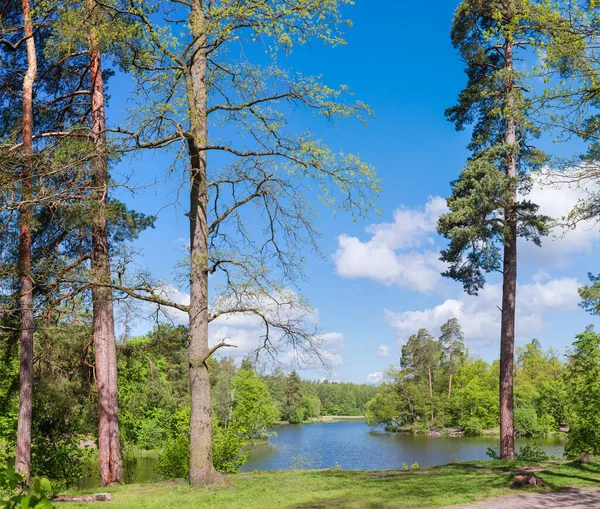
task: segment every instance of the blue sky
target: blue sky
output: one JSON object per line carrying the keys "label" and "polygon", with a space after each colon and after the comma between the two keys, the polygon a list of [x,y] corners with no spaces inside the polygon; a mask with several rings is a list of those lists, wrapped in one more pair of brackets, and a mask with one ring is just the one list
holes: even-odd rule
{"label": "blue sky", "polygon": [[[435,233],[435,224],[450,190],[449,182],[456,178],[468,155],[469,133],[457,133],[444,116],[444,110],[454,102],[465,81],[462,65],[448,38],[455,2],[432,0],[425,10],[419,2],[357,0],[356,5],[346,10],[355,26],[347,32],[348,45],[332,49],[316,44],[301,49],[281,63],[307,74],[321,74],[329,85],[347,84],[358,97],[373,108],[377,117],[366,128],[352,122],[333,127],[310,119],[305,127],[310,128],[333,148],[360,153],[363,159],[375,165],[382,180],[382,191],[377,206],[382,213],[354,223],[351,217],[322,211],[318,224],[323,233],[321,244],[326,260],[308,257],[306,271],[310,279],[301,288],[317,309],[331,361],[331,371],[313,369],[302,373],[306,377],[359,382],[376,382],[387,366],[398,361],[401,342],[421,327],[427,327],[438,337],[440,324],[455,315],[462,322],[470,351],[490,362],[498,356],[500,286],[497,278],[491,277],[488,286],[478,298],[467,297],[458,284],[441,278],[437,250],[444,244]],[[572,343],[575,334],[597,320],[578,309],[577,287],[585,281],[588,271],[597,271],[598,228],[588,225],[559,239],[550,238],[542,249],[520,245],[517,339],[519,344],[538,336],[544,346],[563,350]],[[137,211],[159,215],[155,229],[143,233],[136,245],[143,253],[141,261],[156,277],[173,281],[174,267],[181,258],[188,229],[183,207],[163,207],[173,200],[177,179],[162,180],[172,158],[170,154],[155,153],[123,162],[116,170],[119,175],[134,172],[137,183],[161,182],[133,195],[120,192],[122,198]],[[559,216],[567,212],[581,194],[577,190],[536,185],[533,195],[546,214]],[[118,76],[111,80],[109,119],[118,120],[131,86],[130,77]],[[252,325],[240,320],[225,327],[229,335],[245,344],[259,334]],[[546,139],[540,143],[549,151],[568,153],[572,147],[553,147]],[[142,320],[135,325],[134,334],[145,331],[150,323]],[[187,288],[179,286],[183,300]]]}

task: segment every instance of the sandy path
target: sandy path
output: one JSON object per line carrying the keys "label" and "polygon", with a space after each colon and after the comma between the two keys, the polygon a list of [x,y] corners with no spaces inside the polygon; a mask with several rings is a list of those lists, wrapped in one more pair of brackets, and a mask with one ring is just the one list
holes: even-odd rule
{"label": "sandy path", "polygon": [[600,509],[600,488],[584,488],[582,489],[571,489],[566,491],[530,494],[513,495],[485,501],[471,505],[459,506],[455,506],[447,509],[560,509]]}

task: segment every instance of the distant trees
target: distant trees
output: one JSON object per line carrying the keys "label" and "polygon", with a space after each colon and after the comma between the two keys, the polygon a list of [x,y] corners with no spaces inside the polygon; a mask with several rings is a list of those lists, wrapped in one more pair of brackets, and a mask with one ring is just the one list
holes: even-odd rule
{"label": "distant trees", "polygon": [[[385,381],[378,389],[378,393],[367,405],[366,422],[372,426],[382,426],[391,431],[403,428],[414,428],[424,431],[434,428],[449,427],[460,427],[465,434],[481,434],[484,429],[495,428],[499,423],[499,404],[498,400],[499,378],[499,365],[497,361],[491,364],[472,357],[464,347],[460,325],[456,319],[451,319],[441,326],[442,334],[438,342],[434,341],[430,333],[424,329],[409,337],[403,348],[399,366],[393,366],[386,373]],[[538,340],[534,340],[518,350],[515,374],[516,422],[517,434],[523,436],[540,436],[559,429],[565,422],[565,407],[568,397],[565,387],[566,366],[553,351],[543,351]],[[448,349],[450,330],[453,334],[452,351]],[[449,381],[452,374],[453,388],[449,396]],[[454,352],[450,363],[450,351]]]}

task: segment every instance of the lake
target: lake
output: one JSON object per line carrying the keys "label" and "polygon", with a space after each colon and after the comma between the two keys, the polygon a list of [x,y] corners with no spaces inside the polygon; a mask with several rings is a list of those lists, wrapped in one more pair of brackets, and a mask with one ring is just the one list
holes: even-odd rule
{"label": "lake", "polygon": [[[417,462],[421,468],[457,462],[487,460],[486,451],[488,447],[498,448],[499,438],[494,436],[476,437],[434,437],[401,433],[391,433],[375,430],[359,420],[341,422],[278,426],[273,429],[278,435],[270,439],[268,444],[252,446],[249,461],[242,467],[242,471],[290,469],[298,468],[313,469],[329,468],[336,466],[349,470],[380,470],[401,469],[404,463],[410,465]],[[549,456],[563,457],[564,441],[559,438],[534,439],[516,439],[517,449],[527,443],[539,443]]]}
{"label": "lake", "polygon": [[[339,467],[346,470],[391,470],[403,468],[403,464],[411,465],[417,462],[421,468],[456,462],[487,460],[486,451],[488,447],[497,448],[500,438],[494,436],[476,437],[434,437],[401,433],[390,433],[373,429],[361,421],[341,421],[337,422],[278,426],[273,429],[278,436],[270,438],[268,444],[249,446],[250,457],[247,463],[242,467],[242,471],[292,469],[317,469]],[[153,470],[157,460],[154,456],[138,458],[133,482],[147,482],[159,479]],[[549,456],[563,457],[564,441],[559,438],[540,439],[516,439],[517,449],[527,443],[539,443]],[[97,463],[93,462],[93,471],[84,481],[85,487],[92,488],[98,486]]]}

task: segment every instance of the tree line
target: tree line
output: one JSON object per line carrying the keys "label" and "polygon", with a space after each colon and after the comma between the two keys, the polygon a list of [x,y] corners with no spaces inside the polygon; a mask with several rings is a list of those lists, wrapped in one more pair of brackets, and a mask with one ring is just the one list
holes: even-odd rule
{"label": "tree line", "polygon": [[[376,396],[367,405],[366,420],[369,425],[392,431],[428,432],[432,431],[462,433],[468,436],[482,435],[487,430],[493,433],[500,427],[499,377],[500,360],[489,363],[473,356],[464,345],[460,325],[456,319],[451,319],[442,326],[439,338],[433,337],[428,330],[422,329],[408,339],[403,347],[399,364],[389,368]],[[600,385],[597,375],[600,368],[600,335],[589,326],[563,355],[553,349],[544,350],[540,341],[535,339],[516,349],[514,375],[515,408],[514,413],[515,437],[542,437],[548,434],[569,431],[564,453],[571,458],[576,458],[582,453],[599,454],[600,446],[596,431],[600,401],[595,395]],[[450,342],[449,331],[455,338]]]}
{"label": "tree line", "polygon": [[[209,360],[212,411],[213,447],[218,459],[214,466],[221,472],[230,473],[237,472],[247,457],[242,448],[248,440],[269,438],[272,426],[280,422],[303,423],[324,416],[363,416],[367,402],[374,397],[377,389],[370,385],[302,380],[295,371],[286,373],[279,368],[270,369],[247,358],[239,365],[230,356]],[[187,477],[189,473],[189,381],[186,362],[189,344],[189,331],[187,327],[162,324],[144,336],[132,338],[117,344],[119,414],[122,448],[128,460],[138,450],[161,451],[158,467],[159,472],[168,477]],[[60,348],[46,350],[40,345],[34,352],[45,359],[35,371],[36,390],[33,404],[37,410],[32,426],[33,444],[32,474],[48,476],[58,486],[78,485],[84,475],[88,453],[80,445],[96,435],[96,423],[93,370],[93,355],[89,350],[82,364],[80,356],[91,334],[89,325],[72,326],[68,331],[53,331],[61,343]],[[9,453],[18,422],[18,359],[10,349],[10,344],[2,344],[1,353],[10,363],[0,375],[0,399],[5,407],[0,424],[1,461]]]}
{"label": "tree line", "polygon": [[[13,446],[17,471],[30,478],[33,422],[49,409],[35,406],[36,370],[60,373],[63,378],[92,380],[96,430],[102,486],[122,481],[119,369],[114,312],[138,302],[176,310],[189,316],[189,342],[185,359],[189,386],[188,446],[190,483],[195,486],[220,481],[213,455],[213,438],[227,442],[223,435],[214,435],[209,367],[216,351],[233,346],[224,338],[209,345],[209,324],[222,317],[243,314],[257,318],[264,328],[255,353],[288,350],[300,365],[318,357],[323,339],[312,318],[310,305],[295,289],[303,277],[304,250],[319,251],[314,209],[309,198],[319,196],[322,205],[360,217],[372,210],[381,185],[373,167],[357,155],[338,152],[301,126],[301,110],[334,122],[353,118],[364,124],[373,113],[365,103],[353,99],[346,86],[336,88],[279,64],[279,57],[315,40],[329,46],[344,45],[345,9],[351,0],[217,0],[68,0],[64,2],[3,0],[0,12],[0,232],[0,333],[9,355],[5,363],[19,373],[19,402]],[[468,293],[475,294],[485,285],[486,273],[501,273],[503,285],[499,370],[501,458],[514,458],[514,351],[518,237],[540,244],[555,223],[527,199],[532,172],[550,167],[583,186],[597,183],[598,7],[594,1],[554,2],[547,0],[463,0],[457,7],[450,36],[464,63],[469,82],[446,117],[459,129],[472,128],[471,154],[448,199],[449,212],[440,218],[438,232],[449,240],[441,255],[448,268],[445,275],[461,282]],[[190,225],[189,250],[181,266],[190,291],[189,305],[170,299],[169,287],[140,267],[130,243],[156,219],[130,210],[117,198],[124,189],[137,191],[128,178],[118,179],[114,165],[127,162],[136,176],[142,174],[129,157],[157,151],[172,157],[167,173],[180,176],[180,201]],[[130,110],[115,122],[107,116],[107,85],[117,72],[134,82]],[[533,146],[543,132],[561,142],[578,136],[590,149],[564,161]],[[563,222],[571,227],[598,216],[598,194],[591,191]],[[435,342],[422,335],[406,353],[406,366],[420,365]],[[422,373],[430,418],[436,419],[435,363]],[[66,369],[55,359],[76,345],[74,330],[92,332],[79,346],[79,362]],[[459,354],[448,343],[448,394],[451,399],[457,383]],[[600,285],[595,277],[582,291],[585,306],[596,313]]]}

